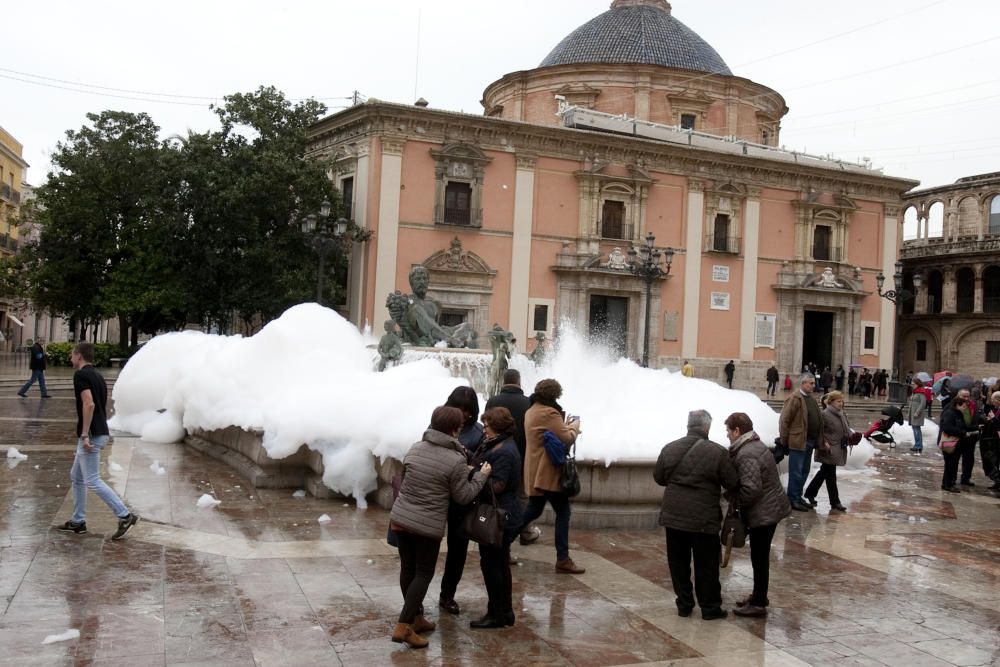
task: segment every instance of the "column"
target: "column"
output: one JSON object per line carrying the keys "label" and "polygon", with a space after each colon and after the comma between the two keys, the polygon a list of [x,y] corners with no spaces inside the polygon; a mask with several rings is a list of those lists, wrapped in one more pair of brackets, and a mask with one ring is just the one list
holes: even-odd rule
{"label": "column", "polygon": [[928,310],[928,288],[925,280],[916,291],[914,311],[915,314],[927,314]]}
{"label": "column", "polygon": [[518,155],[515,182],[514,214],[511,265],[509,319],[508,326],[518,341],[522,341],[522,349],[526,349],[528,337],[528,306],[534,195],[535,169],[535,157],[531,156]]}
{"label": "column", "polygon": [[[366,309],[365,299],[367,243],[353,243],[351,247],[348,281],[348,300],[349,320],[360,329],[363,327]],[[354,179],[354,206],[355,224],[365,230],[371,226],[367,210],[369,187],[370,145],[359,146]],[[377,332],[380,328],[378,322],[371,322],[372,329]]]}
{"label": "column", "polygon": [[381,169],[379,183],[379,214],[374,238],[377,245],[376,260],[375,290],[373,307],[374,317],[372,324],[373,330],[377,330],[382,322],[390,318],[384,300],[396,287],[396,268],[398,249],[399,217],[402,154],[406,139],[401,138],[381,137]]}
{"label": "column", "polygon": [[977,265],[973,267],[975,272],[974,295],[974,313],[983,313],[983,273],[984,267],[981,265]]}
{"label": "column", "polygon": [[701,248],[704,208],[704,182],[696,180],[688,179],[688,193],[685,250],[685,256],[682,339],[681,356],[692,359],[698,357],[699,310],[700,306]]}
{"label": "column", "polygon": [[758,277],[759,234],[760,218],[760,190],[751,187],[745,207],[745,217],[743,233],[743,267],[741,305],[740,340],[739,356],[741,360],[748,361],[752,360],[754,351],[756,302]]}
{"label": "column", "polygon": [[[887,287],[892,283],[895,270],[895,263],[898,257],[900,229],[899,207],[886,205],[884,209],[884,217],[882,259],[881,272],[887,277],[886,281]],[[888,369],[891,373],[896,361],[895,355],[896,312],[895,305],[887,299],[881,298],[880,311],[879,363],[880,367]]]}
{"label": "column", "polygon": [[955,278],[955,272],[953,268],[943,268],[942,305],[941,314],[952,314],[956,313],[957,307],[957,284]]}

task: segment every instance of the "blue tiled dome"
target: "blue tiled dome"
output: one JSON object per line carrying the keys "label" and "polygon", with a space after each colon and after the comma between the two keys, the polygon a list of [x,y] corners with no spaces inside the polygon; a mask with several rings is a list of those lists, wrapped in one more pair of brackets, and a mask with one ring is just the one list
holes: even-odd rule
{"label": "blue tiled dome", "polygon": [[658,0],[627,0],[615,2],[610,10],[596,17],[575,30],[560,42],[541,63],[540,67],[569,64],[603,63],[646,64],[727,75],[733,74],[719,54],[697,34],[671,15],[668,3]]}

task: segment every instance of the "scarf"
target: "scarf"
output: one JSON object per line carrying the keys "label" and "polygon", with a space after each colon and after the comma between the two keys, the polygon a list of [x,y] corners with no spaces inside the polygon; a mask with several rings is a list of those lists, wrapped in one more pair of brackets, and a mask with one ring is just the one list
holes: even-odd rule
{"label": "scarf", "polygon": [[535,393],[533,393],[529,398],[530,404],[538,403],[557,410],[561,414],[565,416],[565,412],[558,402],[554,400],[542,397]]}
{"label": "scarf", "polygon": [[731,443],[729,450],[729,455],[734,458],[738,450],[745,444],[754,440],[759,440],[759,437],[754,430],[751,430],[746,433],[740,435],[736,440]]}

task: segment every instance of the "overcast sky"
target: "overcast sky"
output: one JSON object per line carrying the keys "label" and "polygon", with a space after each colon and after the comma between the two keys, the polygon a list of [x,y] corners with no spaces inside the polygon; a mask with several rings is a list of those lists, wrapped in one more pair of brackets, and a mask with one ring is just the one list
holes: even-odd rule
{"label": "overcast sky", "polygon": [[[0,61],[0,124],[23,143],[31,184],[44,182],[50,154],[67,129],[82,126],[85,113],[111,109],[148,112],[166,135],[215,127],[207,104],[230,93],[273,84],[292,98],[318,97],[334,111],[356,89],[366,96],[408,104],[424,96],[434,107],[480,114],[482,89],[506,73],[535,67],[566,34],[608,8],[611,0],[382,0],[273,3],[257,1],[88,2],[34,0],[4,5],[4,56]],[[854,160],[867,156],[888,174],[919,179],[924,187],[947,184],[962,176],[1000,170],[1000,128],[997,121],[1000,104],[1000,4],[992,0],[897,0],[821,2],[817,0],[674,0],[672,14],[712,44],[735,73],[783,93],[790,110],[783,123],[781,142],[788,148]]]}

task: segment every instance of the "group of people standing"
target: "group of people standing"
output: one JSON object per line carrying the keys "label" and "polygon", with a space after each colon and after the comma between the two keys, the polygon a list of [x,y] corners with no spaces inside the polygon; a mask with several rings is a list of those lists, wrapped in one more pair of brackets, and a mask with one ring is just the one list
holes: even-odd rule
{"label": "group of people standing", "polygon": [[885,396],[887,392],[889,374],[886,369],[878,369],[873,372],[866,368],[862,368],[860,375],[853,367],[848,375],[848,390],[850,395],[856,395],[861,396],[865,399],[869,399],[874,396]]}
{"label": "group of people standing", "polygon": [[469,622],[472,629],[511,627],[514,623],[510,545],[520,536],[522,545],[532,543],[539,535],[531,526],[549,503],[555,514],[556,573],[579,574],[585,572],[569,556],[570,499],[560,485],[560,472],[546,452],[545,440],[554,437],[568,450],[582,430],[579,418],[568,419],[558,402],[563,390],[555,379],[538,381],[530,398],[520,388],[520,372],[510,369],[504,373],[502,391],[487,402],[480,426],[478,397],[472,387],[458,386],[443,405],[435,409],[422,440],[412,446],[403,461],[403,470],[390,517],[390,533],[398,546],[400,558],[400,585],[404,603],[391,639],[417,649],[429,645],[425,635],[437,626],[424,615],[423,601],[432,579],[442,540],[447,532],[448,549],[438,607],[457,616],[462,611],[455,597],[463,573],[470,539],[463,526],[471,503],[478,498],[483,502],[495,502],[504,518],[501,545],[479,544],[480,566],[489,601],[484,616]]}
{"label": "group of people standing", "polygon": [[1000,394],[1000,383],[984,392],[983,400],[976,400],[969,389],[960,389],[952,396],[949,392],[943,395],[938,444],[944,458],[944,469],[941,487],[945,492],[960,493],[963,487],[970,489],[975,486],[971,478],[975,465],[975,445],[979,442],[982,467],[985,475],[994,483],[988,488],[992,491],[1000,491]]}

